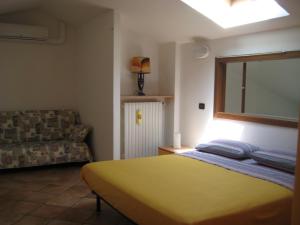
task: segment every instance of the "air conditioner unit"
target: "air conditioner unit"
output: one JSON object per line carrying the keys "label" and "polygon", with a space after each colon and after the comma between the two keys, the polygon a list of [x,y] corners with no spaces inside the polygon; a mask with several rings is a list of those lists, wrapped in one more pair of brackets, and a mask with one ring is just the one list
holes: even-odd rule
{"label": "air conditioner unit", "polygon": [[4,23],[0,23],[0,38],[5,39],[29,40],[38,41],[44,41],[48,40],[49,36],[48,32],[48,28],[40,26],[26,25],[14,24]]}

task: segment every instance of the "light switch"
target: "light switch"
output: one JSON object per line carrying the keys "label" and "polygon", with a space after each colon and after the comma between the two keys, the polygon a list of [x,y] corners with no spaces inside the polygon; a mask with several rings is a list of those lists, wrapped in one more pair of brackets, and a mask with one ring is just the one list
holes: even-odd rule
{"label": "light switch", "polygon": [[205,108],[205,103],[199,103],[199,109],[204,110]]}

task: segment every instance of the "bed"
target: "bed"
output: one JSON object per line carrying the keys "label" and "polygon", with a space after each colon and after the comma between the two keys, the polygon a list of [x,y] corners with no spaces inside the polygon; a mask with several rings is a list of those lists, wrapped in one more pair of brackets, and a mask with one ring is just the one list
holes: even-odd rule
{"label": "bed", "polygon": [[[292,189],[293,183],[293,176],[288,174],[283,180],[268,181],[265,177],[258,178],[247,172],[243,171],[232,170],[231,161],[228,166],[212,162],[208,159],[197,159],[197,151],[177,155],[168,155],[153,157],[127,160],[90,163],[83,167],[81,171],[82,178],[90,188],[94,192],[116,209],[136,223],[142,225],[183,225],[187,224],[200,225],[251,225],[255,224],[272,225],[283,225],[290,224],[291,205],[293,193]],[[252,169],[257,166],[248,162],[242,164],[249,165]]]}

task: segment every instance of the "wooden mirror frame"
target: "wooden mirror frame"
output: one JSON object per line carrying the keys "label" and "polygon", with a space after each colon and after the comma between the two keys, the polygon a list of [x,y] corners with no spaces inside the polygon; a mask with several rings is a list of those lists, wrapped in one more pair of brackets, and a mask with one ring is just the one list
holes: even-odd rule
{"label": "wooden mirror frame", "polygon": [[[239,62],[246,63],[247,62],[256,61],[277,60],[295,58],[300,58],[300,51],[288,51],[290,52],[275,53],[255,55],[243,56],[230,57],[218,58],[218,56],[215,60],[215,79],[214,102],[214,118],[221,118],[235,120],[253,122],[271,125],[280,126],[284,127],[297,128],[298,122],[293,121],[289,120],[279,119],[272,118],[260,116],[229,113],[225,113],[225,101],[226,79],[226,63]],[[243,67],[243,73],[245,73],[245,63]]]}
{"label": "wooden mirror frame", "polygon": [[[300,127],[298,127],[298,143],[297,158],[296,162],[295,179],[295,185],[293,202],[292,217],[292,225],[299,225],[300,223],[300,216],[299,212],[300,210]],[[300,120],[300,112],[299,114],[299,122]]]}

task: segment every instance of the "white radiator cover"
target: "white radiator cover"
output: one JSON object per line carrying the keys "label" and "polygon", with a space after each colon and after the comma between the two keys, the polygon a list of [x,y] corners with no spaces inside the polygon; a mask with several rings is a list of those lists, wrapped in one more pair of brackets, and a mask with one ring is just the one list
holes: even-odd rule
{"label": "white radiator cover", "polygon": [[[159,102],[140,102],[138,103],[125,103],[124,116],[124,137],[125,159],[132,158],[144,157],[149,156],[154,156],[158,154],[158,146],[163,145],[164,129],[163,103]],[[140,124],[137,124],[136,117],[137,110],[141,112],[141,117],[142,119]]]}

